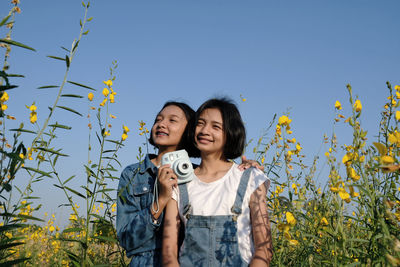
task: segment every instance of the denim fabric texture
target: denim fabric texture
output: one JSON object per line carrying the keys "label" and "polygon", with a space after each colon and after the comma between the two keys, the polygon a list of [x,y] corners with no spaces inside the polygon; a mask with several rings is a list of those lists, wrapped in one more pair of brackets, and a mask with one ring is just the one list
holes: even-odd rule
{"label": "denim fabric texture", "polygon": [[[116,226],[118,239],[122,247],[125,248],[128,257],[133,257],[130,266],[161,266],[161,254],[162,228],[161,223],[154,223],[150,212],[153,195],[154,185],[157,175],[157,168],[150,160],[155,155],[147,155],[142,162],[130,165],[123,170],[119,182],[117,200],[117,217]],[[163,222],[163,213],[157,221]]]}
{"label": "denim fabric texture", "polygon": [[180,194],[181,196],[180,201],[186,212],[187,223],[185,229],[185,236],[179,258],[180,266],[208,266],[212,267],[217,266],[235,266],[239,267],[248,265],[241,257],[239,251],[237,233],[237,225],[236,220],[238,215],[242,212],[241,208],[245,192],[248,184],[250,171],[246,170],[241,177],[234,204],[231,210],[234,215],[204,216],[191,214],[189,199],[186,184],[179,185]]}

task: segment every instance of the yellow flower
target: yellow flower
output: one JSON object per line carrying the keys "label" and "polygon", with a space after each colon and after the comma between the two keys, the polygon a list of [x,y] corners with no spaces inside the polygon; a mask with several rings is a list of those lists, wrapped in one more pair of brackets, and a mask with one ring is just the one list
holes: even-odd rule
{"label": "yellow flower", "polygon": [[398,85],[396,85],[394,86],[395,90],[400,91],[400,86]]}
{"label": "yellow flower", "polygon": [[350,153],[346,153],[343,157],[342,160],[343,164],[346,164],[351,163],[351,155]]}
{"label": "yellow flower", "polygon": [[296,149],[297,151],[301,151],[302,148],[298,142],[296,145]]}
{"label": "yellow flower", "polygon": [[337,193],[339,191],[337,187],[332,187],[334,186],[330,187],[330,190],[335,193]]}
{"label": "yellow flower", "polygon": [[361,178],[360,177],[356,172],[354,169],[355,168],[350,167],[348,170],[348,178],[349,176],[352,180],[353,178],[353,181],[357,181]]}
{"label": "yellow flower", "polygon": [[338,101],[335,102],[335,107],[337,110],[341,110],[342,108],[341,103]]}
{"label": "yellow flower", "polygon": [[22,160],[23,159],[25,158],[25,155],[22,153],[20,153],[19,156]]}
{"label": "yellow flower", "polygon": [[123,128],[124,132],[128,133],[130,130],[127,126],[124,125]]}
{"label": "yellow flower", "polygon": [[7,119],[16,120],[16,118],[14,116],[8,115],[7,114]]}
{"label": "yellow flower", "polygon": [[123,141],[127,139],[128,135],[124,132],[121,137]]}
{"label": "yellow flower", "polygon": [[111,87],[113,84],[112,80],[106,80],[108,81],[103,81],[103,82],[106,86]]}
{"label": "yellow flower", "polygon": [[73,220],[72,221],[74,220],[77,221],[77,216],[74,214],[70,214],[69,220]]}
{"label": "yellow flower", "polygon": [[294,226],[296,224],[296,220],[291,212],[286,212],[286,219],[288,223],[292,226]]}
{"label": "yellow flower", "polygon": [[106,98],[108,96],[110,92],[108,88],[104,88],[102,92],[102,93]]}
{"label": "yellow flower", "polygon": [[382,163],[385,164],[391,164],[395,162],[393,161],[395,161],[393,157],[389,156],[382,156],[381,159]]}
{"label": "yellow flower", "polygon": [[9,96],[7,92],[3,91],[3,94],[0,99],[1,102],[5,102],[9,100]]}
{"label": "yellow flower", "polygon": [[88,92],[88,97],[89,101],[92,101],[94,96],[94,94],[90,92],[89,94]]}
{"label": "yellow flower", "polygon": [[100,106],[104,106],[108,99],[109,98],[104,98],[104,99],[100,104]]}
{"label": "yellow flower", "polygon": [[110,117],[114,119],[116,119],[116,116],[115,116],[111,114],[110,113]]}
{"label": "yellow flower", "polygon": [[52,224],[49,228],[50,233],[51,232],[54,232],[55,230],[55,228]]}
{"label": "yellow flower", "polygon": [[395,116],[396,120],[399,121],[400,121],[400,111],[396,111]]}
{"label": "yellow flower", "polygon": [[116,203],[113,203],[111,207],[112,212],[115,212],[116,210]]}
{"label": "yellow flower", "polygon": [[322,225],[328,225],[329,224],[326,218],[324,217],[323,217],[320,222]]}
{"label": "yellow flower", "polygon": [[5,104],[1,104],[1,110],[3,111],[7,110],[8,106]]}
{"label": "yellow flower", "polygon": [[115,103],[115,101],[114,94],[110,94],[109,99],[110,97],[110,103]]}
{"label": "yellow flower", "polygon": [[346,203],[349,198],[350,200],[350,194],[346,192],[344,188],[340,188],[339,190],[339,194],[340,198],[346,201]]}
{"label": "yellow flower", "polygon": [[29,107],[28,107],[31,112],[38,110],[37,109],[37,107],[33,104]]}
{"label": "yellow flower", "polygon": [[104,134],[104,136],[110,136],[110,132],[109,131],[105,131]]}
{"label": "yellow flower", "polygon": [[354,107],[356,112],[360,112],[362,109],[362,105],[360,100],[358,99],[357,99],[354,104]]}
{"label": "yellow flower", "polygon": [[37,113],[36,112],[32,112],[30,116],[30,121],[31,123],[35,123],[37,120]]}
{"label": "yellow flower", "polygon": [[293,239],[291,239],[290,241],[289,239],[289,244],[293,246],[295,246],[299,245],[299,242],[297,240]]}
{"label": "yellow flower", "polygon": [[293,120],[291,120],[286,116],[284,115],[280,117],[278,121],[279,126],[280,125],[284,125],[288,126],[291,122]]}

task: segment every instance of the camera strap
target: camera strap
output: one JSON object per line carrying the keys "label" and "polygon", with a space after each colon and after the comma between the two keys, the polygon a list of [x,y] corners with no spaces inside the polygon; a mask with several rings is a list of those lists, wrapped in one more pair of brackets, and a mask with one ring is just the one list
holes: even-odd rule
{"label": "camera strap", "polygon": [[[157,176],[154,183],[153,188],[153,195],[151,207],[152,211],[156,214],[159,212],[159,208],[158,191],[158,176]],[[154,209],[154,204],[156,204],[156,209]]]}

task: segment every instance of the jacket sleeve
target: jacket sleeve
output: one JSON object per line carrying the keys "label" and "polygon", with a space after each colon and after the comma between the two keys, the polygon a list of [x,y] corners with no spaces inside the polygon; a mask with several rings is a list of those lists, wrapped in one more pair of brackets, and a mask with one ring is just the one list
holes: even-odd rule
{"label": "jacket sleeve", "polygon": [[151,241],[155,236],[156,231],[159,229],[162,217],[161,215],[157,222],[153,222],[152,216],[150,212],[150,207],[141,207],[140,201],[140,197],[135,197],[133,194],[133,187],[132,180],[137,170],[128,167],[124,169],[121,175],[118,188],[117,203],[117,220],[116,222],[117,236],[121,245],[128,252],[136,249]]}

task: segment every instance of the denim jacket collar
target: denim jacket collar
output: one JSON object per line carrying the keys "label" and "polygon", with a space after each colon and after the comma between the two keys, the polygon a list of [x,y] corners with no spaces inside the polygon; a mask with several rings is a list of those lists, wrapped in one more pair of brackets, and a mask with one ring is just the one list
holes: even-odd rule
{"label": "denim jacket collar", "polygon": [[139,172],[140,174],[144,174],[145,172],[150,171],[154,174],[157,174],[157,168],[151,161],[151,159],[155,158],[157,156],[153,154],[146,154],[145,158],[144,159],[140,164]]}

